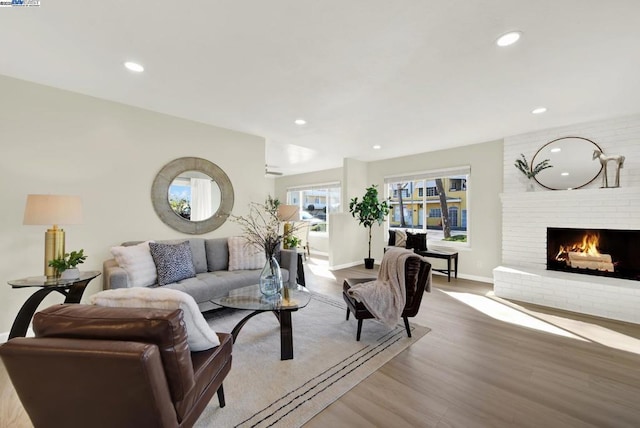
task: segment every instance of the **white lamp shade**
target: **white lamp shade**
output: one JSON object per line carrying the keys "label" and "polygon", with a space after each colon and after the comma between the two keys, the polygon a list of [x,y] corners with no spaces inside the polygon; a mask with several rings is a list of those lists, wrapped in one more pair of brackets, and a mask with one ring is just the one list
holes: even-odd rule
{"label": "white lamp shade", "polygon": [[295,221],[299,221],[300,217],[299,211],[299,207],[296,205],[279,205],[278,208],[277,215],[279,220],[284,222]]}
{"label": "white lamp shade", "polygon": [[36,195],[32,194],[27,196],[23,224],[28,225],[48,225],[81,224],[83,220],[82,209],[82,202],[80,196],[56,195]]}

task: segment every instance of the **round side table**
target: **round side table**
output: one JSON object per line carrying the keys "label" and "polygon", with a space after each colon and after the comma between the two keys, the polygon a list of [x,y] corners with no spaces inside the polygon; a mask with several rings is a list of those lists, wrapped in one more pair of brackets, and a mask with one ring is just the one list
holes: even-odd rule
{"label": "round side table", "polygon": [[76,279],[48,279],[44,276],[31,277],[8,281],[12,288],[19,288],[36,287],[40,289],[28,298],[19,311],[13,324],[9,335],[9,339],[14,337],[25,336],[30,322],[39,305],[46,296],[54,291],[58,292],[64,295],[65,299],[64,303],[79,303],[82,297],[84,291],[89,282],[101,274],[99,271],[86,271],[80,273],[80,277]]}

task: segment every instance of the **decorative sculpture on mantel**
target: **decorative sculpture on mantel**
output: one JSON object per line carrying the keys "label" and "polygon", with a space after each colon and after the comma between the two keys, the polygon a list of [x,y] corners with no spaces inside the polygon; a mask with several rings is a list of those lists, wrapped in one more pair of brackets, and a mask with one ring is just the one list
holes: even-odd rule
{"label": "decorative sculpture on mantel", "polygon": [[[600,150],[596,149],[593,153],[593,157],[592,160],[599,159],[602,166],[603,173],[602,184],[601,188],[619,187],[620,169],[623,168],[625,157],[621,155],[604,155]],[[615,186],[609,186],[608,181],[608,174],[607,165],[610,161],[614,161],[616,163]]]}

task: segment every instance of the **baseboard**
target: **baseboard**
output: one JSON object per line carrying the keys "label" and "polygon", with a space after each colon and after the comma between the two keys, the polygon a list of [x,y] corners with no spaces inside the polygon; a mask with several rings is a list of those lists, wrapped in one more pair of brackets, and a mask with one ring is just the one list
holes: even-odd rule
{"label": "baseboard", "polygon": [[343,269],[358,266],[363,265],[363,262],[361,261],[357,261],[359,262],[354,262],[338,265],[334,266],[330,266],[327,268],[331,271]]}

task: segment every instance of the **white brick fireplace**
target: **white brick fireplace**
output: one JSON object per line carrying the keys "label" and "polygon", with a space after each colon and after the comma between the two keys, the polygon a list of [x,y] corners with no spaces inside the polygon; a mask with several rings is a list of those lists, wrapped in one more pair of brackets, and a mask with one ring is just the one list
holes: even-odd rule
{"label": "white brick fireplace", "polygon": [[[606,229],[629,229],[640,230],[640,115],[560,128],[506,138],[504,149],[504,192],[501,196],[502,202],[502,265],[494,269],[494,290],[497,296],[598,316],[640,323],[640,281],[626,280],[546,270],[546,227]],[[553,191],[538,187],[535,192],[526,192],[526,178],[512,165],[521,152],[530,160],[538,149],[549,141],[565,136],[584,137],[595,142],[608,154],[623,154],[626,158],[625,165],[621,172],[621,188],[600,189],[600,179],[582,189]]]}

